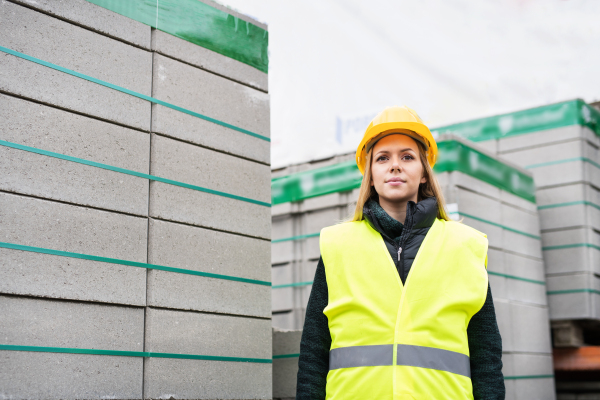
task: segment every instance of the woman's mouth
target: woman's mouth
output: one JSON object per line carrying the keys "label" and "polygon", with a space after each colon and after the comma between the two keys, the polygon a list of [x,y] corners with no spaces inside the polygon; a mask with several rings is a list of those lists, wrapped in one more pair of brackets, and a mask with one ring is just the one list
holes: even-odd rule
{"label": "woman's mouth", "polygon": [[404,181],[399,178],[391,178],[385,183],[387,183],[392,186],[398,186],[403,184],[407,182],[405,181]]}

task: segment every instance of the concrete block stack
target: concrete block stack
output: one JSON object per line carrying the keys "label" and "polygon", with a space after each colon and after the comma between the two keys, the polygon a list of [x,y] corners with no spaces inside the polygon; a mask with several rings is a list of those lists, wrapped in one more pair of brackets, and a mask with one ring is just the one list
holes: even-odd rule
{"label": "concrete block stack", "polygon": [[[546,288],[540,236],[540,223],[535,201],[535,190],[532,174],[526,170],[500,158],[477,145],[452,135],[438,136],[440,156],[434,170],[443,189],[451,216],[487,234],[489,242],[488,259],[488,273],[503,343],[503,359],[508,399],[555,398]],[[274,171],[273,188],[273,315],[273,326],[289,329],[301,329],[311,283],[318,258],[318,233],[321,228],[335,223],[353,211],[361,176],[354,163],[353,153],[324,161],[325,167],[316,162]],[[339,192],[331,193],[333,176]],[[321,218],[310,219],[313,213]]]}
{"label": "concrete block stack", "polygon": [[[0,398],[86,398],[267,399],[272,397],[272,356],[270,266],[270,190],[269,101],[265,58],[268,34],[264,25],[207,1],[180,1],[176,9],[141,1],[127,3],[104,0],[36,1],[0,1],[0,322]],[[213,30],[171,32],[169,24],[181,24],[182,13],[193,19],[191,26],[211,26]],[[258,54],[241,54],[234,44],[254,42]],[[222,49],[221,36],[231,47]]]}
{"label": "concrete block stack", "polygon": [[298,364],[298,358],[300,351],[301,330],[283,330],[275,328],[273,330],[273,399],[293,399],[296,395]]}
{"label": "concrete block stack", "polygon": [[535,180],[537,204],[539,210],[543,254],[547,278],[551,320],[561,325],[565,321],[572,320],[583,327],[588,341],[599,334],[600,312],[600,113],[579,99],[537,108],[468,122],[438,129],[438,133],[451,132],[475,141],[503,158],[523,167],[532,172]]}

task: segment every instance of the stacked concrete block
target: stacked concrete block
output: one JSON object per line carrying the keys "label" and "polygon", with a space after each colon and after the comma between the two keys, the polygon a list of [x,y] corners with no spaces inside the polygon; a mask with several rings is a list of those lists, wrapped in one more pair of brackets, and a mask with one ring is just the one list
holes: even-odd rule
{"label": "stacked concrete block", "polygon": [[273,328],[273,397],[273,399],[295,399],[296,393],[298,366],[298,359],[300,351],[301,330],[284,330]]}
{"label": "stacked concrete block", "polygon": [[[267,73],[83,0],[53,1],[0,1],[0,295],[0,398],[83,398],[272,399],[272,342],[271,325],[269,99],[267,91]],[[174,106],[177,110],[148,101],[147,95]]]}
{"label": "stacked concrete block", "polygon": [[[547,279],[551,320],[600,320],[600,239],[600,136],[592,130],[593,126],[573,121],[572,125],[548,129],[531,126],[527,133],[484,140],[477,143],[506,159],[533,172],[536,187],[536,196],[540,219],[540,225]],[[583,103],[571,102],[577,105],[576,111],[583,116],[583,121],[589,121],[597,112]],[[498,116],[509,121],[512,115]],[[543,114],[541,109],[538,119],[543,121]]]}
{"label": "stacked concrete block", "polygon": [[[519,190],[509,190],[517,184],[509,180],[500,185],[477,177],[476,173],[469,173],[451,169],[436,174],[444,193],[450,216],[486,234],[489,240],[488,259],[488,275],[493,295],[497,318],[503,342],[503,360],[507,399],[555,399],[549,321],[539,216],[533,197],[532,174],[526,170],[472,143],[451,135],[438,136],[438,142],[457,142],[471,150],[467,156],[477,159],[473,163],[475,170],[486,171],[485,159],[521,175],[530,184],[531,192],[518,196]],[[359,189],[348,188],[345,192],[335,193],[275,205],[272,209],[273,217],[273,323],[276,328],[301,329],[319,254],[317,233],[323,228],[350,216],[354,208]],[[280,177],[288,171],[300,172],[321,167],[317,161],[276,171],[273,176]],[[344,162],[354,154],[338,157],[339,162]],[[322,164],[332,165],[331,160],[325,160]]]}

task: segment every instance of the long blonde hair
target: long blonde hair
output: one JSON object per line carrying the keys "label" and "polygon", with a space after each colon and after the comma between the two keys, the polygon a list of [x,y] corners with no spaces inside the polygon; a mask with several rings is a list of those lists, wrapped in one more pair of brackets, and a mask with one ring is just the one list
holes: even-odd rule
{"label": "long blonde hair", "polygon": [[[427,160],[425,147],[419,142],[415,140],[417,144],[419,151],[420,160],[424,170],[424,176],[428,181],[419,185],[417,202],[427,198],[435,196],[437,200],[437,208],[438,206],[437,218],[442,219],[447,221],[451,221],[447,214],[445,209],[446,205],[442,191],[438,181],[434,173]],[[362,180],[354,213],[346,222],[360,221],[364,218],[363,213],[363,209],[364,205],[370,198],[374,199],[378,199],[378,195],[374,187],[370,184],[372,177],[371,165],[372,161],[374,145],[367,154],[366,159],[365,172]]]}

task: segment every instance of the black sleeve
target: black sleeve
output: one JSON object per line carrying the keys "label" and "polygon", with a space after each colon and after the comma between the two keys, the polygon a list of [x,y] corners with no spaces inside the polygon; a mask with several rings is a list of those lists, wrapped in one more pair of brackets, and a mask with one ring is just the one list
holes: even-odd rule
{"label": "black sleeve", "polygon": [[297,385],[296,400],[324,400],[326,396],[326,383],[329,366],[329,354],[331,343],[331,336],[329,330],[327,318],[323,312],[328,303],[328,291],[324,265],[321,257],[318,263],[307,307],[300,347],[299,368],[297,378]]}
{"label": "black sleeve", "polygon": [[504,378],[502,372],[502,342],[499,330],[497,324],[493,300],[490,286],[488,285],[487,297],[483,306],[471,319],[467,329],[468,340],[470,356],[471,377],[473,389],[474,400],[505,400],[505,391]]}

